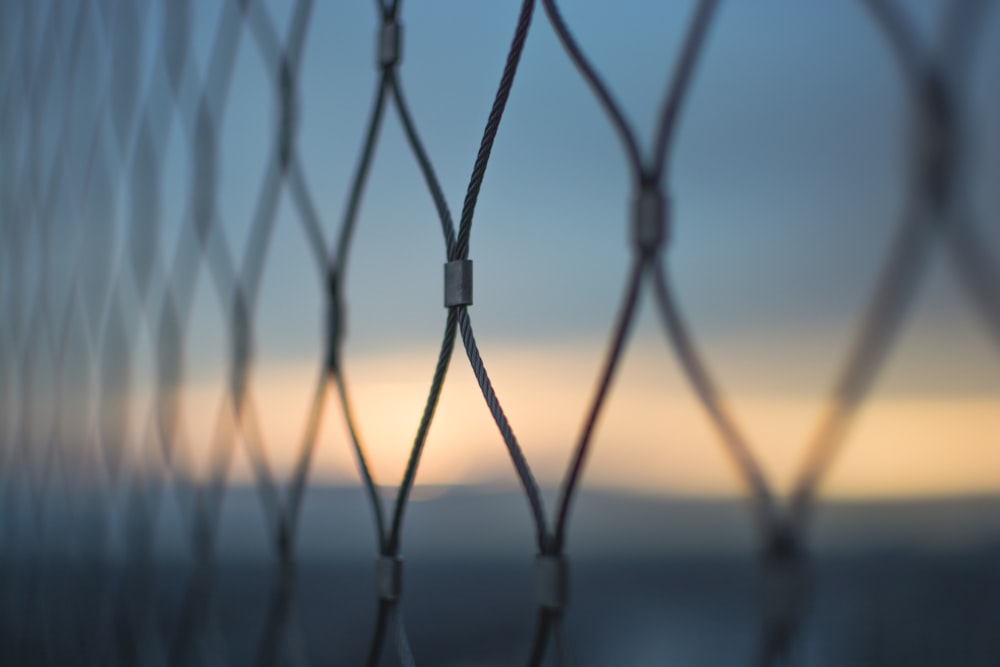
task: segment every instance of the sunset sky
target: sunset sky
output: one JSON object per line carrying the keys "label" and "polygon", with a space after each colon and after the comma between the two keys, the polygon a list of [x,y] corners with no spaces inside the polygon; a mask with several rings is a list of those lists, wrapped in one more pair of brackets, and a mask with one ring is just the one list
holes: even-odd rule
{"label": "sunset sky", "polygon": [[[673,199],[672,239],[664,257],[683,312],[739,421],[778,488],[788,488],[866,307],[906,195],[909,103],[896,63],[861,2],[804,7],[723,2],[681,117],[668,186]],[[607,119],[565,54],[539,6],[475,213],[470,256],[475,264],[475,304],[469,310],[487,369],[532,467],[547,486],[559,483],[589,403],[630,262],[628,214],[632,194],[624,154]],[[892,353],[822,490],[832,497],[942,495],[1000,491],[1000,350],[959,288],[953,268],[938,247]],[[434,208],[393,108],[386,113],[348,264],[345,368],[378,482],[398,484],[429,387],[447,311],[441,306],[444,246]],[[663,494],[728,495],[744,491],[711,426],[681,375],[647,294],[596,438],[584,480],[588,486]],[[518,2],[403,2],[404,51],[400,77],[419,130],[456,219],[516,20]],[[252,387],[273,465],[284,475],[291,469],[324,353],[322,281],[288,193],[282,197],[255,315],[256,361]],[[376,17],[370,2],[315,4],[301,72],[299,154],[329,242],[336,238],[374,90]],[[564,3],[567,20],[647,146],[691,4],[633,0],[619,3]],[[237,258],[243,254],[276,121],[272,85],[251,35],[244,32],[220,136],[219,221]],[[459,342],[417,479],[420,484],[515,483],[513,470]],[[1000,250],[1000,12],[994,7],[982,29],[965,115],[970,136],[968,199],[989,247]],[[229,341],[209,274],[201,272],[187,337],[184,418],[193,443],[208,441],[224,394]],[[163,157],[161,260],[172,257],[192,186],[188,140],[175,123]],[[330,391],[314,471],[315,480],[354,484],[358,478],[338,406]],[[147,330],[135,340],[133,429],[148,415],[155,356]],[[194,2],[196,68],[204,70],[219,4]],[[936,45],[936,16],[921,3],[906,3],[925,44]],[[268,3],[283,35],[293,2]],[[161,16],[147,10],[143,35],[150,51]],[[247,480],[246,458],[238,454],[233,475]],[[115,225],[121,231],[129,206],[122,195]]]}

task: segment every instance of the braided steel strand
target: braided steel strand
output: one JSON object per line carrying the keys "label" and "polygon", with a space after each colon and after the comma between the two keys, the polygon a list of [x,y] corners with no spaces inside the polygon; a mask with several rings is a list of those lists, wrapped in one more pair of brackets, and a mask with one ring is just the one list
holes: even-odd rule
{"label": "braided steel strand", "polygon": [[316,384],[316,389],[311,402],[305,431],[297,460],[297,464],[286,493],[286,506],[285,529],[288,534],[288,543],[293,543],[302,500],[305,492],[311,462],[316,445],[321,424],[328,385],[325,372],[321,371]]}
{"label": "braided steel strand", "polygon": [[[395,556],[398,552],[404,512],[415,478],[426,436],[438,402],[454,346],[456,324],[461,318],[463,325],[468,325],[467,313],[464,307],[459,310],[450,308],[444,337],[431,389],[397,497],[386,555]],[[395,68],[390,66],[383,69],[389,80],[403,128],[436,206],[444,235],[449,258],[453,257],[462,238],[455,240],[453,223],[435,174],[417,133],[395,72]],[[530,8],[522,7],[521,19],[494,104],[474,171],[471,188],[478,192],[511,85],[530,22]],[[398,601],[392,600],[386,612],[392,617],[388,620],[395,626],[395,639],[400,660],[405,665],[413,665],[413,659],[398,609]],[[476,194],[467,199],[466,244],[464,252],[467,256],[467,240]],[[380,611],[375,643],[380,646],[386,620],[382,607]],[[384,6],[383,24],[394,19],[399,4],[395,2],[387,10]],[[463,326],[463,339],[469,332]],[[376,655],[373,644],[372,659]]]}
{"label": "braided steel strand", "polygon": [[[398,550],[403,513],[414,481],[420,456],[439,397],[452,353],[455,331],[455,318],[450,314],[430,393],[396,501],[391,532],[387,535],[382,506],[351,413],[346,385],[339,359],[340,323],[335,324],[337,330],[331,331],[329,370],[335,377],[341,402],[364,483],[376,517],[379,553],[393,556]],[[387,90],[393,95],[411,145],[433,196],[445,233],[446,244],[451,246],[453,234],[451,220],[435,176],[410,119],[392,64],[383,64],[378,92],[361,158],[352,187],[338,245],[336,262],[331,272],[331,297],[338,301],[330,306],[339,309],[339,297],[345,274],[348,246],[355,225],[363,187],[368,174],[377,136],[384,110]],[[401,659],[409,665],[413,662],[401,623],[395,611],[395,602],[382,600],[369,657],[370,662],[376,661],[383,641],[387,613],[392,613],[397,630],[396,639]],[[398,3],[387,6],[377,1],[384,26],[395,19]]]}
{"label": "braided steel strand", "polygon": [[449,309],[444,336],[430,390],[402,481],[396,499],[389,537],[383,555],[394,556],[399,554],[402,525],[404,513],[415,479],[420,458],[433,417],[437,407],[454,348],[457,324],[460,318],[454,309]]}
{"label": "braided steel strand", "polygon": [[[228,5],[219,21],[206,79],[198,98],[195,116],[189,129],[194,143],[192,154],[195,165],[191,196],[191,220],[197,236],[199,257],[207,262],[221,304],[242,304],[242,290],[225,234],[219,223],[216,208],[218,162],[214,112],[220,115],[224,112],[234,68],[236,54],[241,33],[241,18]],[[229,393],[220,408],[210,463],[208,485],[199,497],[200,517],[195,528],[211,534],[196,535],[196,539],[213,540],[216,529],[217,517],[225,491],[226,480],[237,429],[236,421],[245,388],[242,381],[248,359],[244,357],[234,358],[231,370],[233,381]],[[243,326],[236,331],[245,330],[246,321],[244,317],[236,323]],[[190,81],[195,73],[188,71]],[[193,279],[190,284],[193,291],[195,284]],[[187,300],[185,310],[192,304]]]}
{"label": "braided steel strand", "polygon": [[387,3],[386,0],[375,0],[376,8],[384,23],[394,20],[397,14],[401,4],[401,0],[389,0]]}
{"label": "braided steel strand", "polygon": [[366,662],[366,667],[379,667],[381,652],[383,648],[385,634],[388,628],[389,618],[394,602],[380,598],[376,616],[375,629],[373,633]]}
{"label": "braided steel strand", "polygon": [[348,428],[357,463],[375,518],[379,553],[387,553],[387,544],[385,526],[382,503],[379,497],[377,487],[368,464],[368,458],[355,426],[356,422],[350,402],[343,370],[341,367],[332,376],[336,384],[337,390],[346,424]]}
{"label": "braided steel strand", "polygon": [[403,667],[415,667],[415,663],[402,620],[398,604],[393,605],[391,613],[391,621],[394,627],[394,637],[398,656]]}
{"label": "braided steel strand", "polygon": [[[296,88],[312,5],[312,0],[298,0],[289,27],[289,37],[283,45],[267,10],[256,3],[243,6],[263,56],[277,76],[277,86],[281,101],[279,127],[260,197],[242,270],[243,281],[251,303],[255,302],[263,270],[264,261],[281,193],[285,184],[290,184],[293,198],[303,215],[307,236],[320,264],[325,265],[325,247],[317,215],[313,207],[295,151],[297,123],[296,108]],[[306,434],[284,507],[275,492],[273,513],[277,516],[274,534],[279,557],[289,559],[293,535],[319,423],[325,390],[325,382],[322,376],[311,408]],[[251,434],[244,434],[248,450],[255,462],[259,481],[263,482],[262,474],[269,480],[266,453],[260,443],[259,430],[255,428]]]}
{"label": "braided steel strand", "polygon": [[281,498],[267,456],[253,394],[248,383],[240,401],[233,406],[236,422],[246,448],[257,488],[257,493],[262,505],[271,535],[278,534],[284,521],[281,504]]}
{"label": "braided steel strand", "polygon": [[529,667],[539,667],[543,662],[545,658],[549,639],[552,633],[552,629],[555,623],[558,612],[542,607],[539,611],[536,626],[536,630],[528,660]]}
{"label": "braided steel strand", "polygon": [[923,277],[931,242],[931,231],[926,211],[918,209],[905,213],[901,227],[843,371],[833,390],[833,403],[810,444],[791,498],[790,510],[793,524],[798,526],[802,524],[819,482],[841,445],[848,423],[868,393],[879,369],[883,364],[916,292],[919,280]]}
{"label": "braided steel strand", "polygon": [[[331,295],[338,302],[330,305],[339,309],[340,292],[343,288],[348,253],[360,206],[361,198],[368,175],[384,112],[389,76],[384,70],[380,77],[359,162],[356,168],[338,241],[335,259],[330,269]],[[329,374],[335,380],[342,409],[350,434],[352,444],[366,490],[376,519],[379,551],[384,551],[386,540],[382,506],[376,486],[364,455],[364,449],[358,435],[343,375],[343,369],[339,361],[339,349],[343,336],[342,328],[329,333],[336,338],[329,342],[331,359],[336,361],[335,367],[328,368]]]}
{"label": "braided steel strand", "polygon": [[457,243],[449,255],[449,260],[468,259],[469,241],[475,208],[493,146],[515,77],[531,23],[535,0],[523,0],[517,24],[498,89],[487,122],[475,162],[461,213]]}
{"label": "braided steel strand", "polygon": [[[606,86],[591,65],[574,39],[553,0],[543,0],[546,11],[561,42],[572,60],[589,84],[620,135],[639,188],[655,188],[661,177],[666,154],[670,146],[679,111],[716,5],[715,0],[705,0],[699,4],[696,14],[688,31],[681,57],[674,74],[659,121],[654,166],[650,171],[643,167],[636,138]],[[647,248],[640,245],[618,321],[598,388],[575,452],[563,489],[558,511],[554,546],[557,553],[562,550],[569,507],[578,481],[596,423],[624,348],[628,331],[632,324],[643,272],[660,251],[659,247]]]}
{"label": "braided steel strand", "polygon": [[323,276],[327,270],[327,245],[317,209],[314,203],[307,184],[305,174],[296,152],[290,162],[287,179],[290,190],[290,197],[295,204],[301,220],[309,247],[313,254],[319,274]]}
{"label": "braided steel strand", "polygon": [[559,39],[570,58],[592,90],[609,117],[625,149],[627,160],[632,170],[633,180],[640,180],[643,174],[641,153],[637,141],[629,123],[604,82],[590,63],[573,37],[554,0],[542,0],[543,7]]}
{"label": "braided steel strand", "polygon": [[382,121],[389,78],[387,72],[383,71],[377,86],[377,92],[369,118],[370,118],[359,162],[356,168],[338,240],[335,259],[332,263],[333,280],[342,287],[347,264],[347,257],[358,214],[361,199],[370,169],[371,161]]}
{"label": "braided steel strand", "polygon": [[681,54],[676,66],[669,91],[666,97],[658,126],[653,160],[652,181],[659,182],[665,169],[666,158],[676,133],[677,121],[682,103],[686,98],[693,72],[703,48],[704,43],[718,3],[717,0],[701,0],[697,6],[695,15],[688,30]]}
{"label": "braided steel strand", "polygon": [[[424,443],[440,394],[453,350],[458,318],[453,307],[449,312],[443,341],[434,377],[423,415],[398,494],[392,523],[388,555],[398,554],[400,534],[405,507],[415,479],[417,468]],[[452,219],[440,185],[415,126],[398,77],[395,68],[390,68],[390,86],[404,131],[435,204],[445,240],[446,250],[449,257],[455,252],[456,241]],[[501,83],[501,88],[509,91],[510,83]],[[512,82],[512,73],[509,78]]]}
{"label": "braided steel strand", "polygon": [[[179,241],[173,276],[175,297],[180,298],[179,319],[187,322],[197,281],[197,271],[203,261],[207,262],[221,303],[228,304],[242,288],[215,210],[217,159],[214,112],[223,114],[241,31],[241,17],[227,5],[220,19],[205,81],[199,82],[195,73],[187,64],[186,56],[168,53],[168,62],[174,93],[174,100],[182,113],[192,146],[195,178],[191,189],[190,218],[182,226],[182,237]],[[174,644],[174,654],[183,658],[198,635],[210,634],[213,617],[210,591],[214,583],[214,544],[218,529],[218,522],[237,430],[236,420],[243,386],[238,386],[244,375],[247,357],[233,359],[232,375],[234,382],[221,406],[210,455],[207,485],[197,491],[189,520],[197,569],[188,593],[198,599],[191,599],[189,612],[196,620],[181,625]],[[177,13],[182,19],[173,32],[181,32],[185,41],[188,36],[187,5],[182,5]],[[195,234],[193,253],[183,253],[185,236]],[[201,593],[195,589],[196,579],[205,577],[203,585],[208,591]],[[180,365],[181,340],[178,340],[173,365]],[[182,339],[184,327],[178,326],[167,333]],[[186,99],[193,100],[194,108],[184,106],[182,96],[185,91],[191,93]],[[168,9],[168,23],[175,12]],[[246,326],[245,320],[237,323]]]}
{"label": "braided steel strand", "polygon": [[[189,316],[192,296],[203,256],[203,237],[189,224],[182,224],[174,256],[174,264],[168,275],[160,310],[157,346],[157,407],[162,455],[168,468],[174,475],[174,488],[182,505],[189,501],[188,494],[181,493],[181,486],[188,486],[185,476],[178,466],[177,456],[185,456],[185,451],[175,452],[182,440],[176,432],[181,429],[178,400],[179,388],[183,374],[184,324]],[[189,66],[185,49],[178,47],[187,45],[189,17],[188,12],[189,6],[185,1],[166,4],[163,40],[166,66],[170,87],[170,106],[179,113],[190,129],[197,125],[181,98],[183,82],[188,80]],[[195,516],[189,511],[186,518]],[[203,96],[202,104],[208,103]]]}
{"label": "braided steel strand", "polygon": [[[1000,272],[996,256],[992,256],[978,233],[968,209],[957,205],[948,222],[948,250],[958,277],[969,298],[976,307],[984,324],[1000,344]],[[942,48],[946,62],[946,73],[954,84],[950,89],[956,96],[965,90],[975,48],[980,44],[984,16],[992,4],[978,0],[967,0],[954,3],[946,9]]]}
{"label": "braided steel strand", "polygon": [[568,470],[561,489],[554,535],[550,544],[546,545],[545,553],[558,554],[562,552],[565,540],[569,511],[590,445],[595,426],[606,400],[615,372],[618,367],[633,324],[644,272],[649,266],[648,259],[637,258],[633,262],[624,297],[614,326],[612,338],[608,348],[600,377]]}
{"label": "braided steel strand", "polygon": [[653,286],[665,332],[688,380],[708,414],[730,456],[737,468],[752,497],[761,534],[767,534],[774,521],[776,511],[774,498],[769,484],[748,443],[731,416],[700,354],[674,299],[662,262],[657,260],[653,272]]}
{"label": "braided steel strand", "polygon": [[[929,249],[931,216],[942,216],[951,204],[952,192],[950,177],[954,174],[955,164],[951,156],[927,151],[918,175],[931,174],[931,180],[915,180],[910,206],[915,210],[905,212],[902,227],[866,318],[861,335],[835,391],[836,400],[809,451],[793,496],[793,514],[802,515],[841,439],[839,435],[850,416],[863,399],[877,369],[882,362],[923,271]],[[918,81],[937,81],[940,75],[929,66],[922,66],[912,32],[904,23],[902,17],[881,0],[870,0],[867,5],[896,55],[905,74]],[[964,235],[965,226],[960,223],[948,229],[956,259],[967,260],[957,262],[960,279],[989,325],[992,318],[988,295],[984,300],[984,287],[989,281],[989,260],[974,250],[959,235]],[[927,131],[942,134],[945,141],[953,139],[949,115],[942,116],[938,105],[949,104],[952,98],[947,89],[934,88],[947,97],[941,99],[925,92],[925,85],[917,89],[919,110],[931,124]],[[956,26],[962,23],[957,17],[962,11],[956,6],[953,14]]]}
{"label": "braided steel strand", "polygon": [[[263,274],[265,258],[269,246],[270,238],[274,228],[284,182],[285,168],[275,159],[271,159],[264,177],[264,181],[260,189],[256,210],[241,268],[240,281],[246,302],[251,308],[256,303]],[[279,154],[280,147],[276,144],[273,148],[273,158]]]}
{"label": "braided steel strand", "polygon": [[449,256],[455,243],[455,235],[454,226],[449,209],[438,179],[435,173],[414,125],[413,120],[403,93],[401,83],[394,69],[390,74],[390,88],[396,103],[396,108],[407,139],[416,158],[438,213],[446,246]]}
{"label": "braided steel strand", "polygon": [[[153,343],[159,336],[155,320],[152,294],[157,291],[156,286],[164,284],[164,264],[159,251],[160,203],[160,157],[165,151],[164,143],[173,122],[174,100],[169,80],[168,65],[169,36],[166,23],[153,61],[151,86],[144,99],[142,116],[137,123],[136,136],[132,145],[132,168],[134,173],[129,244],[134,289],[138,295],[142,329]],[[130,567],[127,575],[129,582],[122,591],[135,591],[135,595],[129,595],[124,613],[147,632],[146,640],[162,643],[159,629],[153,619],[156,599],[155,569],[152,565],[153,542],[168,471],[162,475],[137,473],[133,476],[129,496],[126,528]],[[154,441],[160,416],[159,401],[155,399],[147,415],[145,433],[140,451],[147,457],[165,453]],[[138,643],[133,643],[133,650],[138,651]],[[154,459],[148,465],[158,465]],[[158,382],[158,392],[163,389]]]}
{"label": "braided steel strand", "polygon": [[921,69],[922,54],[918,45],[914,28],[911,24],[907,22],[897,7],[884,0],[863,0],[864,5],[871,15],[901,68],[904,81],[914,90],[918,90],[923,73]]}
{"label": "braided steel strand", "polygon": [[195,526],[196,549],[214,557],[215,541],[217,535],[222,503],[227,486],[227,480],[233,451],[235,447],[238,426],[236,422],[237,414],[232,405],[230,397],[226,396],[220,402],[215,432],[209,460],[209,476],[208,483],[198,495],[200,520]]}
{"label": "braided steel strand", "polygon": [[191,0],[176,0],[172,2],[163,1],[164,13],[163,31],[162,40],[165,58],[166,71],[172,98],[177,102],[177,106],[180,107],[179,101],[182,94],[182,87],[188,65],[188,56],[190,49],[190,27]]}
{"label": "braided steel strand", "polygon": [[[184,437],[181,416],[180,392],[184,373],[185,325],[189,314],[192,286],[199,272],[197,242],[192,238],[193,230],[187,225],[182,225],[175,257],[175,266],[162,295],[159,311],[155,345],[156,351],[158,436],[162,458],[171,474],[172,486],[185,509],[189,509],[192,495],[186,461],[189,457]],[[185,247],[192,252],[184,252]]]}
{"label": "braided steel strand", "polygon": [[466,307],[459,307],[459,323],[464,345],[475,376],[491,413],[504,441],[526,494],[536,526],[536,538],[540,552],[545,552],[549,539],[543,501],[538,485],[518,443],[515,435],[500,404],[484,365],[473,334]]}
{"label": "braided steel strand", "polygon": [[[240,41],[243,33],[241,16],[231,2],[227,2],[223,8],[217,31],[213,41],[213,46],[201,95],[217,118],[223,117],[228,99]],[[189,69],[188,75],[194,74],[194,69]]]}
{"label": "braided steel strand", "polygon": [[[448,260],[468,259],[469,240],[475,207],[485,174],[491,152],[522,54],[534,9],[534,0],[523,0],[517,23],[496,95],[493,102],[473,168],[461,215],[458,236],[454,244],[448,244]],[[521,482],[525,490],[536,526],[536,538],[540,548],[545,544],[547,532],[545,514],[539,489],[495,394],[475,342],[466,306],[457,306],[450,309],[457,314],[464,346],[474,373],[510,454]]]}
{"label": "braided steel strand", "polygon": [[263,60],[272,67],[281,60],[284,49],[280,36],[268,12],[259,0],[235,0],[249,27],[250,31],[254,37]]}

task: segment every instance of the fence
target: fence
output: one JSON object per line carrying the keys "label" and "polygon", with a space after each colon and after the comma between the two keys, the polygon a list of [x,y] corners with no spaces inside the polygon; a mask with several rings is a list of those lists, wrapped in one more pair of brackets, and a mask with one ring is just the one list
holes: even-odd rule
{"label": "fence", "polygon": [[[642,294],[651,298],[667,342],[746,487],[761,551],[766,593],[755,665],[775,664],[787,654],[803,612],[806,534],[819,487],[896,342],[933,253],[946,253],[993,342],[1000,342],[1000,276],[987,239],[972,222],[963,189],[968,127],[962,119],[978,29],[990,9],[986,2],[951,2],[940,25],[940,49],[926,45],[901,8],[876,0],[855,8],[876,24],[901,75],[915,128],[909,184],[890,250],[787,499],[777,492],[714,381],[683,315],[666,267],[672,234],[686,224],[674,211],[670,165],[685,100],[719,11],[715,0],[698,1],[684,30],[651,143],[644,144],[552,0],[521,2],[502,71],[478,75],[499,78],[460,209],[446,198],[404,92],[405,13],[400,3],[376,4],[375,94],[336,236],[329,238],[328,212],[315,202],[317,175],[304,168],[299,137],[302,88],[300,74],[314,7],[310,0],[293,2],[285,31],[262,0],[221,3],[204,67],[191,54],[205,9],[189,2],[5,2],[0,8],[2,93],[0,112],[0,437],[3,475],[5,664],[47,664],[58,659],[16,638],[42,618],[50,638],[63,635],[58,604],[45,602],[44,534],[52,502],[71,513],[82,489],[98,489],[98,516],[79,517],[70,544],[102,543],[118,531],[126,553],[120,593],[108,589],[107,550],[73,547],[93,575],[88,590],[102,633],[80,639],[79,660],[92,664],[211,662],[212,603],[221,515],[236,447],[245,448],[275,557],[276,581],[257,655],[259,663],[304,662],[293,612],[296,550],[302,509],[324,414],[339,404],[377,529],[376,616],[367,664],[377,664],[390,644],[402,664],[414,664],[401,611],[404,520],[436,408],[448,378],[470,365],[528,502],[536,542],[537,628],[533,644],[523,648],[527,664],[540,665],[560,635],[569,592],[567,529],[594,433],[628,344]],[[473,325],[473,225],[480,193],[530,33],[552,29],[573,65],[593,93],[623,148],[633,197],[627,220],[631,251],[625,288],[589,406],[551,515],[480,354]],[[444,243],[444,331],[427,398],[395,500],[383,505],[344,373],[345,296],[353,238],[386,113],[395,112],[439,219]],[[282,479],[269,459],[253,385],[259,301],[281,199],[289,203],[322,285],[319,304],[326,326],[316,385],[290,477]],[[235,250],[220,216],[221,140],[239,49],[256,52],[276,114],[272,135],[245,137],[267,147],[264,175],[255,192],[245,250]],[[186,431],[182,397],[188,388],[190,325],[199,283],[211,284],[225,335],[226,391],[210,442],[195,441]],[[156,618],[155,571],[158,508],[171,496],[180,504],[192,562],[180,620],[168,638]],[[163,163],[174,132],[190,152],[189,191],[183,203],[174,202]],[[136,400],[136,367],[149,363],[155,383],[139,430],[129,423],[125,404]],[[168,210],[180,220],[172,248],[161,236]],[[200,451],[207,466],[195,474]]]}

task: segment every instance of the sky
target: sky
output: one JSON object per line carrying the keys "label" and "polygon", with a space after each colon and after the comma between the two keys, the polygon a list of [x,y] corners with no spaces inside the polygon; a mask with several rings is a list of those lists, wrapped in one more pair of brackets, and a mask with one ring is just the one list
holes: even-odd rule
{"label": "sky", "polygon": [[[799,6],[722,2],[683,110],[670,164],[671,240],[664,259],[683,312],[720,386],[778,489],[788,488],[866,307],[906,198],[910,102],[894,58],[860,2]],[[476,268],[472,325],[501,402],[536,473],[546,485],[558,484],[582,423],[623,291],[630,258],[628,212],[632,195],[624,153],[607,118],[567,57],[539,5],[473,219],[470,255]],[[903,329],[822,490],[829,497],[950,495],[1000,492],[1000,350],[965,297],[941,248],[937,248]],[[386,114],[351,249],[346,289],[345,370],[377,481],[391,485],[400,479],[431,379],[447,312],[440,302],[444,248],[436,213],[393,108]],[[584,482],[588,486],[660,494],[733,495],[743,489],[666,342],[651,299],[643,298],[636,328],[596,435]],[[403,3],[404,48],[400,76],[415,122],[456,219],[519,10],[519,2],[436,1]],[[337,235],[376,84],[376,13],[371,2],[315,3],[300,73],[298,153],[329,244]],[[272,464],[282,475],[291,470],[324,351],[322,282],[297,213],[285,193],[281,200],[254,319],[256,332],[253,388]],[[642,146],[648,145],[692,3],[629,0],[615,3],[564,3],[567,22],[626,112]],[[270,75],[250,34],[243,33],[219,133],[218,220],[237,258],[243,255],[278,117]],[[419,484],[514,483],[513,469],[458,344],[418,477]],[[967,194],[986,245],[1000,250],[1000,87],[1000,11],[992,10],[983,24],[965,112],[970,137]],[[224,393],[229,344],[217,294],[204,271],[198,279],[185,349],[184,419],[193,443],[209,441]],[[175,122],[160,156],[160,248],[162,261],[173,254],[193,186],[189,136]],[[313,479],[352,484],[358,479],[339,409],[328,399]],[[131,431],[138,433],[149,410],[156,355],[150,334],[135,331]],[[131,206],[129,175],[114,176],[108,246],[116,272],[125,271],[125,226]],[[191,53],[197,71],[205,71],[221,2],[194,3]],[[153,51],[161,19],[159,7],[147,7],[140,25],[142,91],[155,86]],[[905,4],[924,44],[936,45],[936,3]],[[78,77],[78,108],[101,106],[100,88]],[[293,2],[265,2],[284,35]],[[249,479],[242,451],[233,466],[235,479]]]}

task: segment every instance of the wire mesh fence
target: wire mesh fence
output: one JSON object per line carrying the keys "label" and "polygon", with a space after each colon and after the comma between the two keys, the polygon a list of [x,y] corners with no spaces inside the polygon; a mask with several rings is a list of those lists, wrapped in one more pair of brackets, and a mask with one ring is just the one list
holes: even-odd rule
{"label": "wire mesh fence", "polygon": [[[337,226],[315,195],[326,177],[305,167],[299,133],[303,99],[319,92],[303,86],[301,72],[307,41],[325,39],[310,0],[289,3],[281,20],[263,0],[220,2],[209,13],[191,1],[147,2],[96,0],[79,2],[8,2],[0,6],[0,434],[3,483],[2,583],[4,664],[223,664],[228,662],[217,609],[220,573],[232,566],[219,556],[221,524],[234,458],[245,456],[274,559],[262,630],[246,639],[256,664],[310,664],[295,603],[301,519],[325,416],[340,413],[369,505],[376,538],[373,624],[365,661],[375,665],[388,656],[404,665],[423,663],[406,634],[403,531],[423,453],[443,390],[453,376],[471,370],[522,488],[534,536],[536,601],[534,638],[520,649],[527,664],[571,661],[563,626],[571,592],[569,526],[588,454],[645,296],[660,320],[661,334],[743,483],[760,551],[762,599],[755,647],[743,664],[784,664],[802,623],[809,586],[807,536],[819,488],[896,343],[934,254],[946,256],[991,343],[1000,344],[1000,265],[964,190],[970,127],[963,114],[979,31],[991,9],[990,2],[949,3],[926,41],[901,7],[873,0],[853,8],[874,25],[898,71],[913,126],[905,192],[890,248],[788,494],[779,492],[708,368],[699,341],[680,309],[667,251],[685,221],[676,211],[671,165],[685,104],[721,9],[715,0],[697,1],[681,31],[652,140],[644,143],[553,0],[524,0],[507,30],[508,49],[499,69],[476,76],[496,83],[478,146],[466,148],[473,165],[462,201],[448,201],[405,93],[406,14],[423,8],[376,2],[377,29],[371,42],[375,91]],[[632,197],[626,218],[607,223],[627,231],[630,251],[623,294],[559,494],[546,498],[487,370],[473,327],[473,228],[480,193],[530,35],[550,29],[620,140]],[[437,217],[443,240],[443,335],[402,478],[386,503],[353,407],[344,352],[352,246],[386,115],[395,115]],[[314,304],[289,290],[298,307],[320,313],[324,328],[307,412],[287,475],[277,470],[261,422],[272,406],[254,396],[261,295],[278,220],[305,239],[305,256],[323,285]],[[242,137],[266,151],[262,179],[240,197],[249,201],[245,243],[237,243],[222,213],[222,134],[247,103],[230,97],[238,64],[250,52],[266,86],[251,103],[274,110],[268,134]],[[200,284],[212,288],[226,375],[209,438],[192,435],[184,409],[197,335],[191,329]],[[164,504],[177,504],[188,564],[175,618],[164,620],[158,538]],[[176,142],[184,147],[186,192],[178,203],[165,158]],[[68,564],[79,577],[68,585],[54,563]],[[153,380],[147,392],[135,378],[142,366]],[[203,62],[193,56],[195,42],[207,44]]]}

